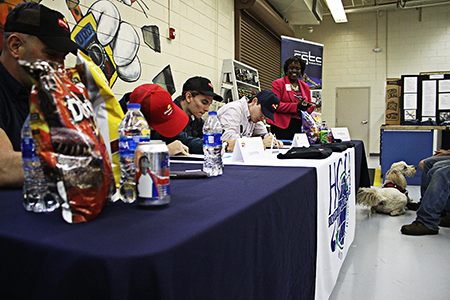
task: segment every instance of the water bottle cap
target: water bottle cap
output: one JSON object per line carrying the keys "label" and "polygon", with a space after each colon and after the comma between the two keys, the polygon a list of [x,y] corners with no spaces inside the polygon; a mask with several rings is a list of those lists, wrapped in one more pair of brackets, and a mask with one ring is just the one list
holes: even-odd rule
{"label": "water bottle cap", "polygon": [[209,111],[208,115],[217,115],[217,111]]}
{"label": "water bottle cap", "polygon": [[127,106],[128,109],[140,109],[141,107],[140,103],[128,103]]}

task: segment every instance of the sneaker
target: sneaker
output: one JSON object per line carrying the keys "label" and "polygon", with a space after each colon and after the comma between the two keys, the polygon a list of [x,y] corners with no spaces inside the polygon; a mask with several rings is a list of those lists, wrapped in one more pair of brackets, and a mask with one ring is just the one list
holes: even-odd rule
{"label": "sneaker", "polygon": [[422,202],[410,202],[406,204],[407,208],[412,211],[417,211],[421,203]]}
{"label": "sneaker", "polygon": [[450,216],[446,215],[442,217],[440,217],[440,221],[439,226],[442,227],[450,227]]}
{"label": "sneaker", "polygon": [[407,225],[403,225],[401,229],[401,233],[407,235],[433,235],[438,234],[439,230],[434,230],[430,229],[420,222],[419,221],[415,221],[411,224]]}

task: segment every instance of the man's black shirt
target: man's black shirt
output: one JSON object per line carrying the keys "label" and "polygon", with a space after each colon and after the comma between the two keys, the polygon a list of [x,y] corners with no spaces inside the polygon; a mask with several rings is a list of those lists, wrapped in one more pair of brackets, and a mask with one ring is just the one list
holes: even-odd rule
{"label": "man's black shirt", "polygon": [[16,79],[14,79],[4,67],[2,63],[0,63],[0,126],[6,133],[12,144],[15,151],[21,151],[21,131],[23,124],[29,113],[29,91],[22,86]]}

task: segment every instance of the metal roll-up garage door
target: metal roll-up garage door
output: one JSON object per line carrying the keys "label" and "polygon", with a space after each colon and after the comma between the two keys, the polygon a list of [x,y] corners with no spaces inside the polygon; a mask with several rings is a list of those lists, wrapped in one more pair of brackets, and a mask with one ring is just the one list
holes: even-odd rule
{"label": "metal roll-up garage door", "polygon": [[281,56],[281,37],[274,34],[263,25],[248,14],[244,10],[240,10],[237,14],[237,20],[238,24],[236,32],[237,39],[236,48],[236,60],[248,65],[258,70],[260,81],[260,89],[270,89],[273,81],[281,76],[281,72],[280,62]]}

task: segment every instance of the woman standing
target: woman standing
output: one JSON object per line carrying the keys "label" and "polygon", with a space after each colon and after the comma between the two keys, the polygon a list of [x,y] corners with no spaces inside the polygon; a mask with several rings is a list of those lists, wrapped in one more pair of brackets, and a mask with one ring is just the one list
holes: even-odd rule
{"label": "woman standing", "polygon": [[295,133],[300,133],[302,126],[302,116],[301,111],[308,111],[310,114],[313,110],[312,101],[309,86],[304,82],[299,79],[303,76],[306,66],[306,62],[299,57],[294,56],[286,60],[284,64],[284,69],[285,77],[273,81],[271,90],[280,98],[280,105],[274,115],[274,122],[269,119],[267,121],[271,126],[271,132],[275,134],[277,139],[281,139],[292,140]]}

